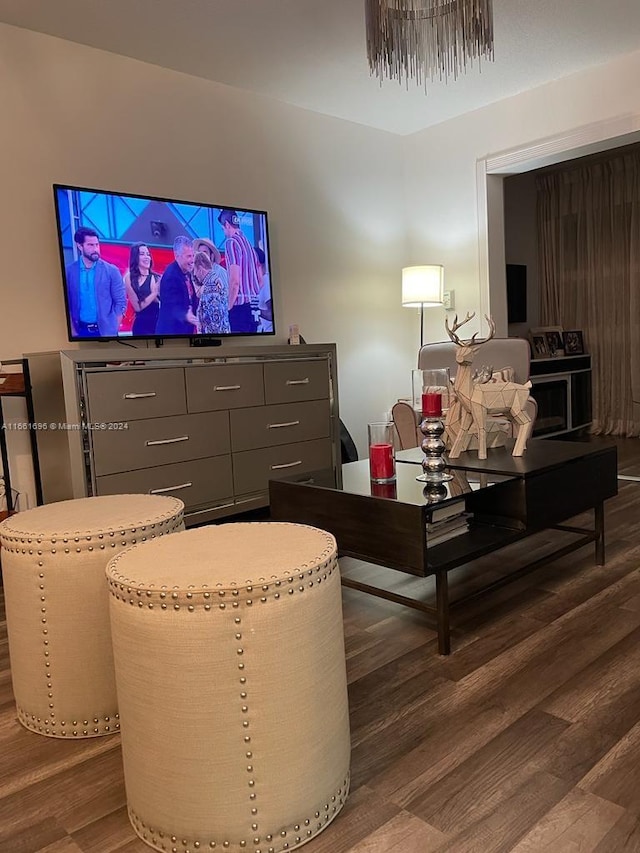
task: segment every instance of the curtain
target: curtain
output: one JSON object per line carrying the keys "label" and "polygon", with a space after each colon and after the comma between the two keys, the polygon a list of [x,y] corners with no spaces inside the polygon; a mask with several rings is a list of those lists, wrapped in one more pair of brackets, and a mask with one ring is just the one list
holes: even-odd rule
{"label": "curtain", "polygon": [[640,430],[640,149],[619,153],[539,175],[537,179],[537,207],[540,286],[540,317],[543,325],[584,330],[585,351],[592,354],[594,415],[592,433],[638,437]]}

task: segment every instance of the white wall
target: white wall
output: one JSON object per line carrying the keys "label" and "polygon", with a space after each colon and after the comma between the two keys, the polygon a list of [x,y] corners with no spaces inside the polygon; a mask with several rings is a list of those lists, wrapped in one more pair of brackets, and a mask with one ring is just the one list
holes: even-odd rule
{"label": "white wall", "polygon": [[[570,76],[433,127],[404,139],[406,166],[406,198],[411,254],[416,262],[433,262],[436,258],[445,265],[446,288],[455,288],[457,313],[484,310],[481,283],[484,246],[478,244],[481,221],[478,211],[479,194],[477,189],[476,170],[478,161],[499,153],[532,146],[536,141],[568,135],[577,128],[626,116],[636,118],[640,110],[637,82],[640,77],[640,51],[607,64]],[[506,320],[504,286],[493,291],[494,304],[488,306],[493,315]],[[432,340],[443,340],[442,317],[431,311],[428,320],[428,332]],[[621,134],[626,122],[620,121]],[[506,321],[500,331],[506,333]]]}
{"label": "white wall", "polygon": [[401,139],[394,135],[282,104],[232,88],[32,32],[0,24],[0,187],[0,256],[4,259],[0,288],[0,359],[20,356],[24,352],[68,348],[51,187],[53,182],[269,210],[277,342],[286,341],[289,324],[297,323],[307,342],[337,342],[341,416],[363,452],[368,421],[380,419],[400,393],[408,393],[417,340],[414,314],[400,307],[400,269],[406,262]]}

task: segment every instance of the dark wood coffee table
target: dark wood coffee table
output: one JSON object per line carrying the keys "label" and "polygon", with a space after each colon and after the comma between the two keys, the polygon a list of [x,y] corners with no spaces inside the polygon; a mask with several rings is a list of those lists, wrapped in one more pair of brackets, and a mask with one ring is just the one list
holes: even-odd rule
{"label": "dark wood coffee table", "polygon": [[[533,439],[523,457],[512,458],[509,447],[490,450],[487,460],[479,460],[474,452],[464,453],[449,466],[456,477],[439,496],[415,480],[423,454],[418,448],[398,453],[396,490],[377,486],[369,481],[368,460],[342,465],[342,484],[331,487],[282,480],[270,482],[271,518],[314,525],[334,533],[340,553],[416,576],[435,576],[436,606],[343,576],[343,585],[410,606],[435,616],[440,654],[450,654],[449,610],[590,543],[595,543],[596,564],[604,565],[604,500],[617,494],[617,450],[615,445],[591,447],[588,443]],[[546,528],[575,533],[575,539],[544,557],[453,601],[449,601],[448,572]],[[426,526],[434,506],[445,507],[462,499],[472,518],[468,531],[430,547]],[[593,529],[564,525],[565,521],[587,510],[594,510]]]}

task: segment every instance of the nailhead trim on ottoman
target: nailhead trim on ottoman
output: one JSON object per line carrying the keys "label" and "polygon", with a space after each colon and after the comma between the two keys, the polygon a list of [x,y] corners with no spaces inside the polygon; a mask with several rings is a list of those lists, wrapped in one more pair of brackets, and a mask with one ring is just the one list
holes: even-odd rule
{"label": "nailhead trim on ottoman", "polygon": [[129,815],[136,833],[150,846],[167,853],[211,851],[274,853],[293,850],[321,832],[342,808],[348,794],[350,747],[340,580],[335,539],[328,533],[308,526],[282,523],[231,523],[187,531],[143,547],[133,547],[112,559],[107,569],[111,598],[112,637],[122,726],[122,746]]}
{"label": "nailhead trim on ottoman", "polygon": [[144,495],[118,495],[62,501],[15,514],[0,524],[0,542],[12,678],[19,721],[28,729],[47,736],[73,739],[108,734],[120,730],[110,633],[108,595],[104,579],[105,567],[112,556],[125,548],[184,529],[183,502],[173,497]]}

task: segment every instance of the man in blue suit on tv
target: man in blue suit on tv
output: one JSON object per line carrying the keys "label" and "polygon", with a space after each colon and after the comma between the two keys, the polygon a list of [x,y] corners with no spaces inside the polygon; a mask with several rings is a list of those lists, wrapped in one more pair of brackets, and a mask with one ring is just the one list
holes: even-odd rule
{"label": "man in blue suit on tv", "polygon": [[194,251],[191,239],[181,234],[174,241],[173,248],[175,260],[166,267],[160,282],[160,307],[156,331],[157,335],[188,336],[195,332],[197,320],[196,315],[198,300],[192,280],[192,275],[194,268]]}
{"label": "man in blue suit on tv", "polygon": [[85,338],[96,337],[116,337],[127,304],[126,289],[118,267],[101,260],[99,239],[96,232],[86,227],[79,227],[73,236],[78,250],[78,259],[67,268],[66,275],[70,324],[73,337]]}

